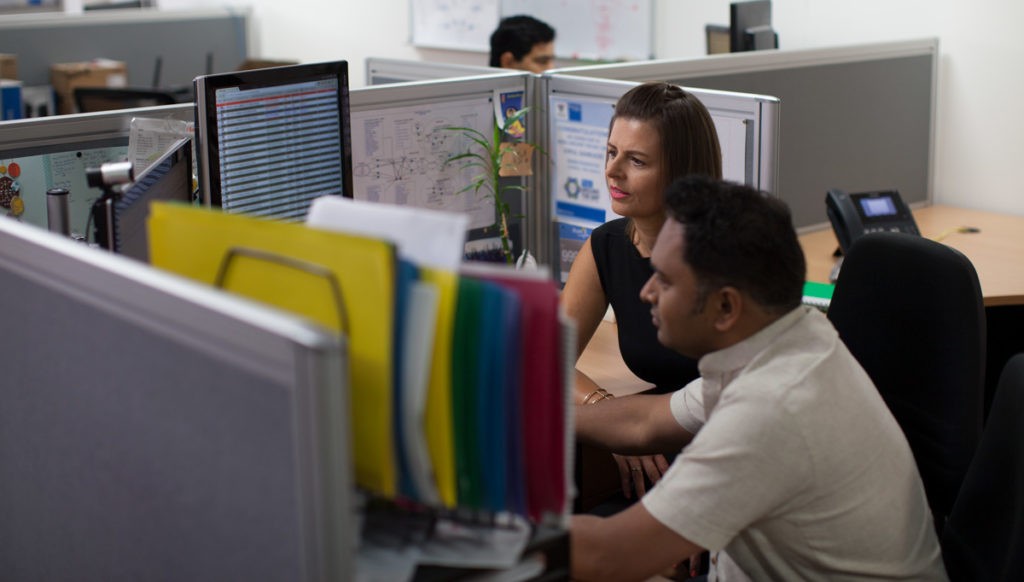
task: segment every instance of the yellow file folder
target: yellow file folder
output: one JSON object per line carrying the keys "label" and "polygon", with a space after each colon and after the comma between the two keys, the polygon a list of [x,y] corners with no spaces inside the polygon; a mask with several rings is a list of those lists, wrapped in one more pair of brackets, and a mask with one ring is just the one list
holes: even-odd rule
{"label": "yellow file folder", "polygon": [[349,352],[352,432],[357,485],[381,495],[394,496],[398,488],[392,415],[396,252],[391,244],[380,240],[308,228],[300,224],[279,222],[172,204],[153,203],[149,221],[151,264],[211,284],[219,282],[223,288],[306,316],[348,336]]}
{"label": "yellow file folder", "polygon": [[452,384],[452,370],[451,365],[454,322],[458,283],[458,276],[454,273],[437,269],[424,268],[420,273],[423,279],[437,286],[439,293],[437,324],[426,408],[425,428],[427,444],[435,474],[435,478],[442,503],[449,507],[454,507],[457,501],[451,388]]}

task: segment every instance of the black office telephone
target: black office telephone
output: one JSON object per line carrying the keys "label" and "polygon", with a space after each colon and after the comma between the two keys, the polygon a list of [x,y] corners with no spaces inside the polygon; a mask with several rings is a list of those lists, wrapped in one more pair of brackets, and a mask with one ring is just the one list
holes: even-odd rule
{"label": "black office telephone", "polygon": [[826,211],[833,227],[842,253],[846,253],[854,240],[866,234],[874,232],[900,232],[916,235],[920,233],[909,208],[896,190],[855,193],[848,193],[832,188],[826,195]]}

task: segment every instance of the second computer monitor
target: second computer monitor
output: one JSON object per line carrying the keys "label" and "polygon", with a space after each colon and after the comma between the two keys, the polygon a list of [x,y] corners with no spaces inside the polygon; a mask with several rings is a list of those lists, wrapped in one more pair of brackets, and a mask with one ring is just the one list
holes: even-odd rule
{"label": "second computer monitor", "polygon": [[778,37],[772,26],[771,12],[772,8],[770,0],[747,0],[740,2],[731,2],[730,7],[730,52],[740,52],[778,48]]}
{"label": "second computer monitor", "polygon": [[306,64],[201,76],[195,79],[199,177],[204,202],[228,211],[291,220],[303,219],[312,199],[324,195],[352,196],[347,62]]}
{"label": "second computer monitor", "polygon": [[102,247],[144,262],[149,262],[148,228],[147,223],[151,202],[156,201],[173,201],[183,203],[193,203],[192,147],[190,139],[185,138],[175,144],[148,168],[138,175],[132,184],[128,185],[113,204],[109,216],[102,205],[96,209],[94,219],[96,226],[95,240]]}

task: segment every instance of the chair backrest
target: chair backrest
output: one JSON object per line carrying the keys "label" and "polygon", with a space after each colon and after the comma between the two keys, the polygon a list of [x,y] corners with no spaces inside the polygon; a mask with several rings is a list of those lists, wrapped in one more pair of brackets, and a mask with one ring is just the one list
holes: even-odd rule
{"label": "chair backrest", "polygon": [[178,100],[171,92],[149,89],[90,87],[77,87],[73,92],[77,110],[81,113],[177,104]]}
{"label": "chair backrest", "polygon": [[982,295],[975,268],[965,256],[950,247],[921,237],[894,233],[876,233],[860,238],[848,249],[827,314],[843,341],[874,382],[906,436],[918,467],[938,529],[951,509],[981,435],[986,332]]}
{"label": "chair backrest", "polygon": [[943,555],[951,580],[1024,581],[1024,421],[1024,354],[1018,354],[1009,360],[1002,371],[982,438],[942,535]]}

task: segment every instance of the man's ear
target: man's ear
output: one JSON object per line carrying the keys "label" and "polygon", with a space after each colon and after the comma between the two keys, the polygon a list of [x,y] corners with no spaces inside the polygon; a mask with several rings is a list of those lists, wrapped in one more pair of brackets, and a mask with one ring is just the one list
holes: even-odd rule
{"label": "man's ear", "polygon": [[714,292],[709,300],[715,301],[714,306],[716,310],[714,323],[717,330],[723,332],[729,331],[733,329],[740,318],[745,307],[744,298],[740,292],[735,288],[730,286],[725,286]]}
{"label": "man's ear", "polygon": [[511,51],[506,51],[500,55],[499,60],[500,66],[503,68],[517,68],[516,63],[517,63],[513,54]]}

